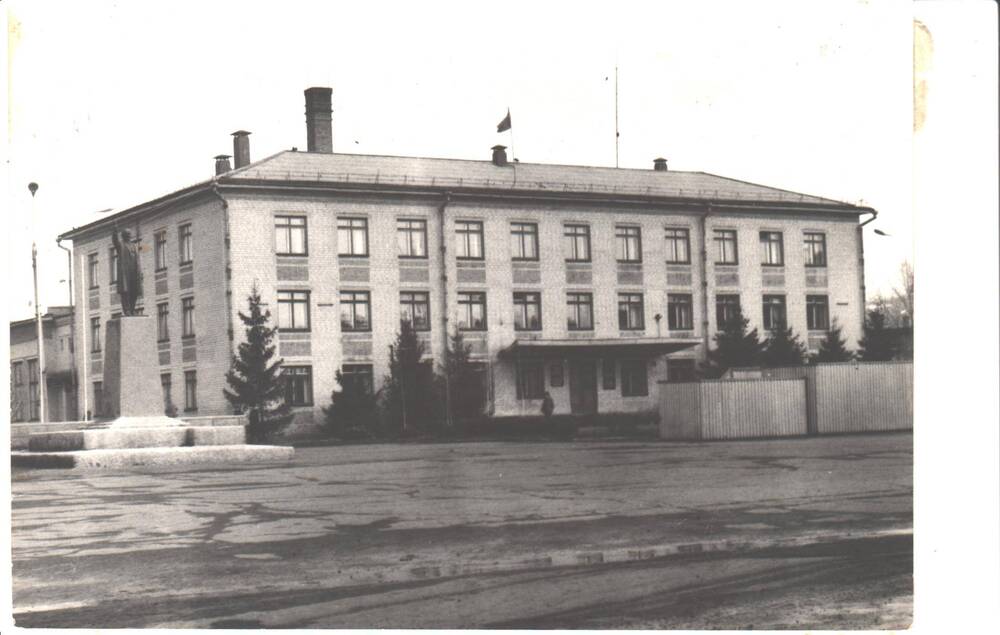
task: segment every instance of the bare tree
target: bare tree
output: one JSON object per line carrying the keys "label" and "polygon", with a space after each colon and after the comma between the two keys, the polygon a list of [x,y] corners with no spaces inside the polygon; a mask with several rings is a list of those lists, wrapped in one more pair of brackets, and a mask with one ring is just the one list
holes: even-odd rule
{"label": "bare tree", "polygon": [[914,271],[912,266],[909,262],[904,260],[900,266],[900,284],[893,287],[894,298],[900,318],[901,326],[911,326],[913,322],[914,313],[913,309],[914,305]]}

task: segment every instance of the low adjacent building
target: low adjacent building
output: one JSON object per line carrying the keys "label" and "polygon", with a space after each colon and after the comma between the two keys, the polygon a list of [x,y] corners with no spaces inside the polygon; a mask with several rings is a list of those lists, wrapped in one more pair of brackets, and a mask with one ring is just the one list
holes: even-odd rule
{"label": "low adjacent building", "polygon": [[40,365],[39,344],[37,334],[37,321],[33,318],[10,323],[10,357],[11,371],[10,380],[11,422],[39,421],[41,416],[41,382],[43,377],[46,388],[46,407],[45,419],[52,422],[75,420],[78,416],[72,307],[53,306],[42,316],[44,363]]}
{"label": "low adjacent building", "polygon": [[235,165],[219,155],[214,177],[63,234],[74,245],[77,369],[90,404],[101,401],[103,324],[119,310],[110,229],[116,223],[141,238],[144,293],[138,305],[158,323],[158,355],[165,405],[186,413],[215,414],[229,411],[223,395],[224,377],[244,330],[238,316],[253,285],[257,285],[279,327],[278,353],[284,359],[288,399],[302,420],[314,417],[330,399],[338,369],[347,380],[377,389],[388,370],[389,348],[403,319],[411,322],[425,341],[428,356],[440,361],[450,334],[461,330],[479,365],[484,412],[497,416],[538,414],[545,391],[552,395],[556,413],[653,412],[657,406],[657,379],[689,379],[720,327],[738,308],[762,331],[788,323],[814,351],[835,320],[849,342],[861,338],[865,301],[860,215],[875,213],[869,208],[704,173],[669,170],[665,159],[656,159],[648,170],[523,163],[508,158],[504,146],[494,146],[484,161],[333,153],[330,88],[306,89],[307,151],[287,150],[251,163],[248,131],[233,132]]}

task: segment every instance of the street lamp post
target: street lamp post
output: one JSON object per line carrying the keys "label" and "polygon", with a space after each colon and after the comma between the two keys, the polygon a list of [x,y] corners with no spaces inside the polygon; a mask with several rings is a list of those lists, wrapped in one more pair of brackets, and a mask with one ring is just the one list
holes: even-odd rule
{"label": "street lamp post", "polygon": [[[32,261],[35,311],[37,339],[39,386],[39,422],[46,423],[46,399],[45,362],[43,328],[42,319],[39,305],[37,275],[37,249],[34,240],[32,246]],[[35,217],[35,195],[38,189],[38,183],[32,182],[27,185],[32,197],[32,217]]]}

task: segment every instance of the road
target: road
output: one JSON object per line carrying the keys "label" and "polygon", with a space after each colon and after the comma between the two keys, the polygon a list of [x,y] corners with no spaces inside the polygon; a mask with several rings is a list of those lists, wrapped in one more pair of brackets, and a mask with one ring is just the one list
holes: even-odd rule
{"label": "road", "polygon": [[[867,533],[912,528],[912,436],[892,435],[699,444],[631,443],[507,443],[353,446],[303,449],[289,465],[109,472],[16,471],[13,478],[14,610],[18,625],[99,627],[200,626],[259,623],[268,626],[532,626],[673,628],[672,624],[764,624],[779,618],[787,601],[809,608],[798,616],[810,627],[908,623],[912,559],[896,537],[872,541],[866,548],[835,550],[821,557],[799,550],[678,556],[633,563],[582,567],[553,566],[582,555],[711,540],[728,542],[808,536],[825,532]],[[449,566],[479,566],[484,573],[449,577]],[[757,599],[771,597],[774,619]],[[516,571],[495,573],[514,563]]]}

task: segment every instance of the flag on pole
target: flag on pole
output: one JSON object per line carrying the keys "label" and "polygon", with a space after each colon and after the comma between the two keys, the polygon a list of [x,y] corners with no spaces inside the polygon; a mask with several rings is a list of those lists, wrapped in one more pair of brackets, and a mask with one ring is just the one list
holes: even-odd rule
{"label": "flag on pole", "polygon": [[505,131],[511,129],[511,116],[509,108],[506,115],[503,119],[497,126],[497,132],[500,133]]}

